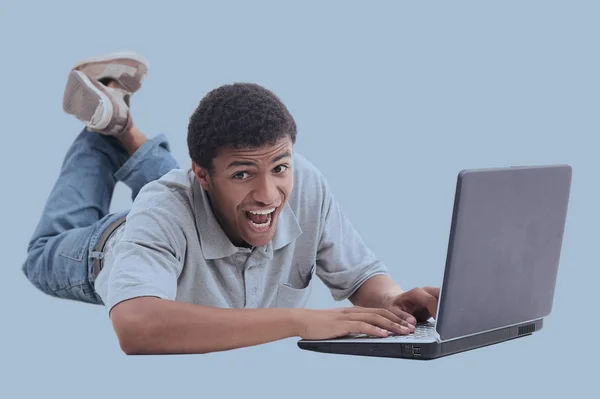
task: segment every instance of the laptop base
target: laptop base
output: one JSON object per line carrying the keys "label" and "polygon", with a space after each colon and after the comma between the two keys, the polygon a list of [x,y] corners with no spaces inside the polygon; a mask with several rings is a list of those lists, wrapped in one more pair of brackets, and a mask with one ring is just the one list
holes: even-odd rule
{"label": "laptop base", "polygon": [[543,318],[533,322],[521,324],[446,342],[428,342],[424,343],[396,342],[387,341],[383,339],[379,342],[369,342],[351,341],[343,339],[322,341],[310,340],[300,340],[297,345],[301,349],[322,353],[391,358],[400,358],[420,360],[431,360],[449,355],[496,344],[531,335],[535,332],[541,330],[543,326]]}

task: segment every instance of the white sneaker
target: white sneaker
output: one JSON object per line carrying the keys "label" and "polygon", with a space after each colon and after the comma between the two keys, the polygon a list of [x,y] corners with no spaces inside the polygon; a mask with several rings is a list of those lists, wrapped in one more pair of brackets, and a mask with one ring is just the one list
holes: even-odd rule
{"label": "white sneaker", "polygon": [[96,56],[85,59],[77,63],[73,68],[84,73],[93,80],[106,83],[105,79],[111,79],[117,81],[124,89],[132,94],[136,92],[141,86],[143,80],[146,76],[148,72],[148,62],[140,55],[134,52],[128,51],[121,51]]}
{"label": "white sneaker", "polygon": [[65,112],[74,116],[86,124],[89,129],[107,135],[118,135],[131,127],[131,119],[128,105],[131,94],[124,90],[108,87],[98,81],[91,79],[83,72],[75,70],[70,72],[63,97],[63,108]]}

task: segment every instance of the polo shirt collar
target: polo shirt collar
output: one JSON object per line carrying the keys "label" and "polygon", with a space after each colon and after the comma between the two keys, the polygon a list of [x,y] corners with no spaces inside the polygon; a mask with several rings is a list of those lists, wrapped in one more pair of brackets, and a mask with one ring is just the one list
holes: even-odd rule
{"label": "polo shirt collar", "polygon": [[[232,243],[227,236],[217,220],[212,209],[208,196],[205,190],[201,187],[192,171],[189,176],[193,181],[193,196],[196,226],[200,241],[203,255],[205,259],[218,259],[230,256],[238,252],[239,248]],[[267,251],[260,251],[264,252],[267,258],[272,258],[273,251],[280,249],[294,241],[302,232],[301,228],[295,215],[287,201],[280,214],[275,234],[272,240],[264,247]]]}
{"label": "polo shirt collar", "polygon": [[301,235],[302,231],[295,214],[287,201],[279,215],[279,216],[275,233],[273,238],[268,245],[273,251],[281,249],[291,243]]}

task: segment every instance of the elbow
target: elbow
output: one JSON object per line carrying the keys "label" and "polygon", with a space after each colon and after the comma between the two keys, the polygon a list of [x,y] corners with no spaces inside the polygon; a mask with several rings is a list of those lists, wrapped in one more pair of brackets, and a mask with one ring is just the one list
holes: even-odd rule
{"label": "elbow", "polygon": [[120,303],[113,308],[110,315],[112,322],[121,350],[127,355],[136,355],[149,354],[155,352],[149,339],[153,336],[152,332],[153,328],[151,324],[152,317],[150,316],[148,307],[143,302],[143,297],[139,299],[134,299]]}
{"label": "elbow", "polygon": [[141,355],[147,353],[143,351],[141,347],[130,341],[119,338],[120,347],[124,354],[127,355]]}
{"label": "elbow", "polygon": [[129,355],[139,355],[148,354],[149,352],[147,347],[137,339],[135,337],[135,333],[136,332],[132,333],[128,331],[118,335],[119,344],[121,349],[124,354]]}

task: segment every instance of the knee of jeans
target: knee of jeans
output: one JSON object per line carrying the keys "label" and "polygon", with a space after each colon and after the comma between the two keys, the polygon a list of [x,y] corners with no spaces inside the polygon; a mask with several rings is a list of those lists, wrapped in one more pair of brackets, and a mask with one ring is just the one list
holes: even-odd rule
{"label": "knee of jeans", "polygon": [[43,247],[40,246],[29,251],[25,260],[22,266],[22,271],[29,282],[33,284],[35,287],[48,294],[52,294],[52,290],[50,288],[48,284],[44,284],[44,280],[41,275],[43,272],[43,268],[41,264],[41,260],[43,252]]}
{"label": "knee of jeans", "polygon": [[37,268],[38,260],[42,252],[42,246],[31,246],[31,248],[28,252],[25,260],[22,265],[22,270],[26,277],[31,280],[34,275]]}
{"label": "knee of jeans", "polygon": [[32,239],[28,244],[27,250],[28,258],[32,253],[36,252],[40,252],[44,246],[48,241],[51,237],[35,237],[37,238],[32,238]]}
{"label": "knee of jeans", "polygon": [[47,269],[44,267],[43,246],[35,250],[30,251],[25,261],[22,266],[22,271],[31,284],[40,291],[50,296],[67,299],[76,300],[93,304],[103,304],[100,298],[95,292],[93,288],[87,280],[70,286],[58,287],[56,283],[49,275]]}
{"label": "knee of jeans", "polygon": [[83,283],[69,287],[62,288],[58,290],[52,292],[52,295],[59,298],[79,301],[92,304],[97,304],[101,305],[103,304],[101,300],[89,283],[83,281]]}

